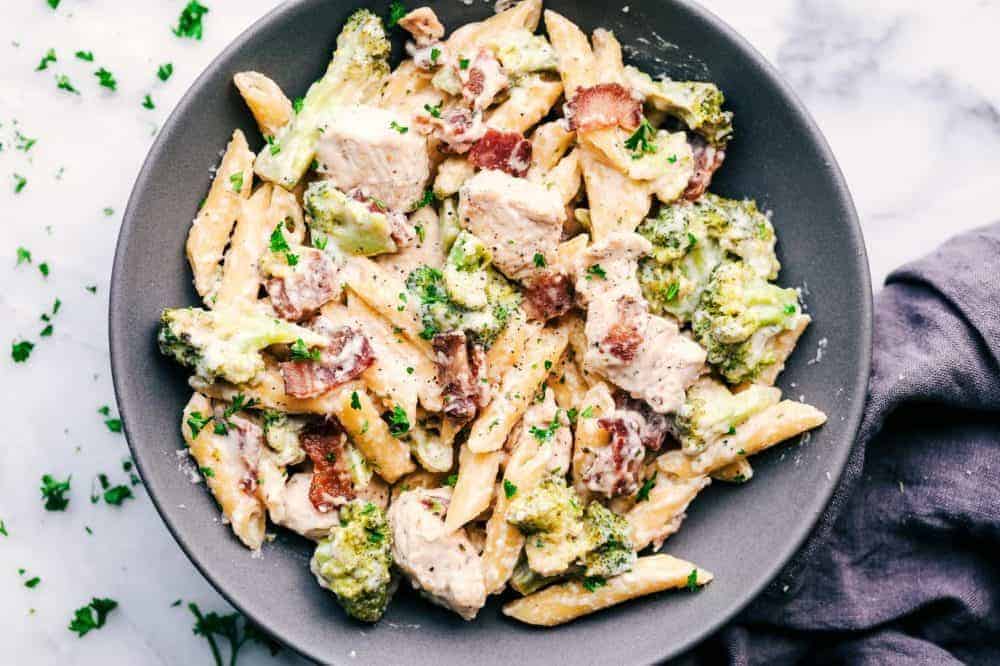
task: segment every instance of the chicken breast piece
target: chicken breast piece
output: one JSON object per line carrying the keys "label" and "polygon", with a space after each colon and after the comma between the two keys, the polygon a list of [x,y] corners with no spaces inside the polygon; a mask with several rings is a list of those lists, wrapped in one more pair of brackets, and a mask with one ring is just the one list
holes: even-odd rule
{"label": "chicken breast piece", "polygon": [[552,261],[559,241],[566,212],[558,193],[526,179],[516,178],[498,170],[484,170],[465,182],[460,191],[458,212],[461,226],[480,238],[489,248],[493,256],[493,263],[502,273],[513,279],[520,279],[535,272],[535,254],[544,256],[547,263]]}
{"label": "chicken breast piece", "polygon": [[388,110],[367,106],[356,105],[340,108],[333,113],[318,143],[317,156],[320,172],[340,190],[346,192],[357,188],[390,211],[406,211],[421,199],[429,180],[430,170],[425,137],[409,127],[410,121]]}
{"label": "chicken breast piece", "polygon": [[393,538],[392,552],[395,562],[416,589],[433,602],[452,610],[467,620],[472,620],[486,601],[485,584],[478,551],[463,528],[449,534],[445,530],[444,519],[451,499],[451,488],[444,488],[413,490],[402,493],[392,504],[387,515]]}
{"label": "chicken breast piece", "polygon": [[602,375],[637,399],[644,400],[658,413],[673,413],[683,404],[685,390],[700,376],[707,354],[702,347],[681,333],[675,320],[650,314],[636,277],[638,258],[650,250],[649,242],[634,233],[612,233],[605,240],[592,246],[584,256],[576,286],[577,291],[587,303],[588,310],[585,331],[588,345],[584,360],[585,369]]}

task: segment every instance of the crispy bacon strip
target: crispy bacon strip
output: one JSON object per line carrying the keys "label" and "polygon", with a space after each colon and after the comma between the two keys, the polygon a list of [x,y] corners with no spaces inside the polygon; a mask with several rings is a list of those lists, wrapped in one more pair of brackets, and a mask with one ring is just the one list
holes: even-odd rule
{"label": "crispy bacon strip", "polygon": [[327,335],[330,344],[321,351],[319,360],[294,360],[280,363],[279,367],[283,378],[286,394],[296,398],[311,398],[322,394],[337,386],[356,378],[374,363],[375,357],[371,345],[360,329],[349,326],[333,327],[326,318],[321,317],[314,321],[312,328]]}
{"label": "crispy bacon strip", "polygon": [[485,376],[485,353],[482,347],[467,340],[465,333],[461,331],[451,331],[435,335],[432,341],[444,403],[443,412],[446,417],[457,423],[464,423],[473,419],[480,408],[486,406],[488,399],[487,385],[480,379]]}
{"label": "crispy bacon strip", "polygon": [[656,452],[662,448],[670,429],[669,419],[664,415],[656,412],[644,401],[633,398],[623,391],[616,391],[614,398],[617,409],[634,413],[641,419],[639,434],[640,439],[645,449]]}
{"label": "crispy bacon strip", "polygon": [[645,307],[634,298],[630,296],[622,296],[618,302],[619,319],[610,326],[604,338],[599,342],[599,350],[614,357],[625,363],[629,363],[634,360],[643,342],[643,336],[639,328],[642,315],[646,312]]}
{"label": "crispy bacon strip", "polygon": [[568,312],[573,305],[575,300],[574,279],[567,275],[553,270],[545,270],[531,277],[525,284],[523,307],[529,319],[547,321]]}
{"label": "crispy bacon strip", "polygon": [[608,446],[599,449],[590,465],[584,470],[583,479],[587,487],[596,493],[604,494],[608,498],[619,495],[630,495],[638,490],[639,477],[645,452],[641,439],[642,419],[639,413],[625,410],[616,410],[612,415],[598,420],[598,425],[611,434]]}
{"label": "crispy bacon strip", "polygon": [[688,132],[688,143],[692,146],[694,172],[683,195],[684,199],[691,201],[698,199],[709,187],[714,173],[721,167],[726,155],[725,150],[711,145],[704,138],[697,134]]}
{"label": "crispy bacon strip", "polygon": [[271,277],[263,283],[277,315],[286,320],[297,322],[315,315],[324,304],[338,296],[339,286],[336,280],[336,269],[331,259],[323,252],[304,252],[299,254],[300,262],[289,277]]}
{"label": "crispy bacon strip", "polygon": [[617,126],[633,131],[641,124],[643,117],[641,100],[635,97],[629,89],[617,83],[603,83],[594,86],[578,89],[564,107],[564,113],[569,123],[570,129],[576,131],[586,131]]}
{"label": "crispy bacon strip", "polygon": [[309,497],[312,504],[319,512],[327,512],[355,497],[355,492],[345,453],[346,434],[335,424],[327,423],[320,427],[311,429],[302,433],[299,438],[300,444],[313,463],[313,474],[310,486]]}
{"label": "crispy bacon strip", "polygon": [[498,169],[516,177],[525,177],[531,164],[532,150],[532,145],[520,132],[504,132],[493,129],[487,129],[485,135],[473,145],[468,155],[469,161],[477,167],[484,169]]}

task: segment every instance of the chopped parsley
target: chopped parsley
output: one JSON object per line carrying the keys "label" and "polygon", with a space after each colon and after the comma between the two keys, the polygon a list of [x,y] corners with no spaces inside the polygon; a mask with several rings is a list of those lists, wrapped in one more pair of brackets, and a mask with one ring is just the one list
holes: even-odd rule
{"label": "chopped parsley", "polygon": [[438,59],[440,56],[441,52],[439,48],[433,47],[430,53],[430,58],[432,63],[436,64]]}
{"label": "chopped parsley", "polygon": [[35,588],[41,581],[41,577],[36,576],[24,582],[24,586],[28,588]]}
{"label": "chopped parsley", "polygon": [[450,474],[443,482],[445,486],[452,487],[456,486],[457,480],[457,474]]}
{"label": "chopped parsley", "polygon": [[[244,177],[242,171],[238,171],[230,175],[230,183],[233,191],[238,194],[241,193],[243,185]],[[286,248],[287,250],[287,243]]]}
{"label": "chopped parsley", "polygon": [[103,627],[110,612],[117,608],[118,603],[112,599],[104,598],[93,598],[89,604],[76,610],[74,616],[69,625],[69,630],[77,633],[81,637],[93,630]]}
{"label": "chopped parsley", "polygon": [[4,522],[1,518],[0,520],[0,535],[3,535],[4,537],[8,537],[9,535]]}
{"label": "chopped parsley", "polygon": [[675,300],[679,292],[679,282],[672,282],[668,287],[665,295],[666,300],[671,301]]}
{"label": "chopped parsley", "polygon": [[146,94],[142,102],[142,106],[147,109],[151,110],[155,109],[155,104],[152,99],[150,94]]}
{"label": "chopped parsley", "polygon": [[728,435],[732,435],[736,434],[736,427],[731,425],[728,430],[726,434]]}
{"label": "chopped parsley", "polygon": [[[109,431],[117,433],[122,432],[122,421],[118,418],[107,418],[104,422]],[[97,409],[98,413],[106,417],[110,417],[110,406],[105,405]]]}
{"label": "chopped parsley", "polygon": [[594,414],[593,413],[593,406],[588,406],[579,414],[583,418],[592,418]]}
{"label": "chopped parsley", "polygon": [[105,490],[103,496],[106,503],[116,506],[121,506],[125,500],[134,498],[134,495],[129,487],[125,485],[116,485]]}
{"label": "chopped parsley", "polygon": [[16,149],[23,152],[28,152],[37,143],[37,139],[30,138],[24,135],[19,131],[15,131]]}
{"label": "chopped parsley", "polygon": [[790,315],[791,315],[795,314],[796,310],[796,306],[793,304],[789,304],[785,306],[783,310],[785,314]]}
{"label": "chopped parsley", "polygon": [[503,483],[503,488],[506,498],[510,499],[516,494],[518,489],[516,485],[504,478]]}
{"label": "chopped parsley", "polygon": [[293,360],[308,361],[319,361],[321,353],[320,348],[309,349],[302,339],[298,338],[290,347],[291,357]]}
{"label": "chopped parsley", "polygon": [[537,426],[531,426],[529,430],[530,434],[541,443],[551,439],[560,426],[558,410],[556,415],[551,422],[546,428],[540,428]]}
{"label": "chopped parsley", "polygon": [[269,152],[272,156],[277,154],[281,152],[281,147],[279,143],[277,143],[275,138],[272,134],[266,137],[266,141],[269,147]]}
{"label": "chopped parsley", "polygon": [[47,3],[53,10],[58,8],[59,5],[61,0],[47,0]]}
{"label": "chopped parsley", "polygon": [[19,363],[25,362],[29,357],[35,345],[31,342],[26,340],[12,343],[12,348],[11,355],[14,362]]}
{"label": "chopped parsley", "polygon": [[13,174],[14,184],[14,194],[20,193],[24,189],[27,184],[27,179],[23,176],[17,173]]}
{"label": "chopped parsley", "polygon": [[203,466],[199,468],[199,469],[202,474],[206,477],[214,478],[215,474],[213,468]]}
{"label": "chopped parsley", "polygon": [[65,495],[70,489],[71,476],[64,481],[58,481],[49,474],[45,474],[42,478],[41,493],[45,502],[44,506],[47,511],[64,511],[68,505],[70,500]]}
{"label": "chopped parsley", "polygon": [[172,75],[174,69],[172,63],[166,63],[159,66],[157,70],[157,76],[161,81],[166,82]]}
{"label": "chopped parsley", "polygon": [[402,3],[394,0],[390,5],[389,10],[389,15],[387,21],[387,26],[390,28],[395,27],[398,23],[408,12],[406,6]]}
{"label": "chopped parsley", "polygon": [[67,91],[71,93],[79,95],[79,91],[73,86],[68,76],[61,74],[56,76],[57,87],[58,89]]}
{"label": "chopped parsley", "polygon": [[598,264],[594,264],[586,269],[586,279],[591,280],[595,276],[601,279],[606,279],[606,271]]}
{"label": "chopped parsley", "polygon": [[80,50],[75,52],[75,58],[88,62],[94,62],[94,57],[93,52],[89,51],[84,51]]}
{"label": "chopped parsley", "polygon": [[461,70],[467,70],[470,63],[470,60],[467,58],[459,58],[459,66]]}
{"label": "chopped parsley", "polygon": [[49,277],[48,276],[50,272],[50,268],[47,262],[43,262],[38,265],[39,272],[45,277]]}
{"label": "chopped parsley", "polygon": [[190,413],[189,417],[187,420],[187,424],[191,430],[192,436],[196,438],[204,427],[212,420],[213,416],[203,416],[198,410]]}
{"label": "chopped parsley", "polygon": [[535,253],[533,257],[533,262],[535,267],[542,268],[546,267],[546,261],[544,255],[540,253]]}
{"label": "chopped parsley", "polygon": [[[424,191],[422,198],[415,202],[413,206],[413,210],[416,210],[433,203],[435,199],[433,191],[434,190],[428,189]],[[421,241],[423,241],[423,237],[422,226],[420,233],[419,231]]]}
{"label": "chopped parsley", "polygon": [[637,129],[624,143],[625,147],[632,152],[631,159],[639,159],[645,154],[655,153],[657,149],[654,141],[656,131],[645,117]]}
{"label": "chopped parsley", "polygon": [[595,592],[597,589],[606,585],[606,581],[603,577],[597,576],[592,576],[590,577],[585,577],[581,582],[582,586],[589,592]]}
{"label": "chopped parsley", "polygon": [[173,33],[179,37],[201,40],[203,33],[203,16],[208,13],[209,9],[195,0],[191,0],[180,14],[177,26],[172,29]]}
{"label": "chopped parsley", "polygon": [[312,245],[318,249],[325,250],[327,246],[329,238],[321,235],[315,232],[312,239]]}
{"label": "chopped parsley", "polygon": [[304,100],[302,97],[298,97],[293,100],[292,107],[293,105],[293,111],[297,114],[299,114],[303,108]]}
{"label": "chopped parsley", "polygon": [[[297,265],[299,257],[292,252],[282,232],[284,221],[278,223],[275,228],[270,237],[270,251],[278,253],[284,253],[285,258],[289,266],[293,266]],[[242,172],[241,175],[240,185],[242,188]]]}
{"label": "chopped parsley", "polygon": [[[281,645],[266,635],[255,625],[238,613],[223,615],[213,612],[203,614],[196,603],[189,603],[188,608],[196,619],[193,631],[195,635],[203,636],[208,642],[215,666],[236,665],[240,648],[248,641],[256,642],[268,649],[272,656],[281,651]],[[224,660],[216,637],[227,640],[230,650],[229,660]]]}
{"label": "chopped parsley", "polygon": [[676,154],[675,154],[668,156],[668,161],[671,165],[676,163],[678,158],[677,158]]}
{"label": "chopped parsley", "polygon": [[686,584],[686,588],[690,591],[695,591],[699,588],[697,583],[698,579],[697,569],[693,569],[690,573],[687,578]]}
{"label": "chopped parsley", "polygon": [[106,216],[112,216],[114,213],[114,209],[110,207],[105,207],[102,212]]}
{"label": "chopped parsley", "polygon": [[576,424],[579,413],[578,409],[575,407],[567,410],[567,416],[571,424]]}
{"label": "chopped parsley", "polygon": [[397,404],[388,414],[388,418],[389,430],[392,435],[397,438],[409,432],[410,426],[406,412]]}
{"label": "chopped parsley", "polygon": [[49,64],[52,63],[57,62],[57,58],[54,49],[51,48],[46,51],[35,70],[36,71],[41,71],[47,69]]}
{"label": "chopped parsley", "polygon": [[353,391],[351,395],[350,405],[352,409],[357,410],[361,410],[361,405],[359,395],[357,391]]}
{"label": "chopped parsley", "polygon": [[102,67],[93,74],[98,78],[100,86],[105,87],[113,91],[117,90],[117,82],[114,76],[110,71],[103,67]]}
{"label": "chopped parsley", "polygon": [[656,479],[656,474],[654,471],[654,475],[644,481],[636,496],[636,502],[648,501],[650,490],[654,487]]}
{"label": "chopped parsley", "polygon": [[405,126],[398,124],[394,119],[390,123],[390,128],[396,131],[401,134],[406,134],[409,128]]}
{"label": "chopped parsley", "polygon": [[442,102],[439,102],[436,106],[432,106],[429,104],[424,104],[424,110],[434,118],[441,118],[441,112]]}
{"label": "chopped parsley", "polygon": [[32,256],[30,251],[23,247],[18,247],[16,251],[16,256],[17,258],[16,265],[20,265],[23,263],[32,263]]}

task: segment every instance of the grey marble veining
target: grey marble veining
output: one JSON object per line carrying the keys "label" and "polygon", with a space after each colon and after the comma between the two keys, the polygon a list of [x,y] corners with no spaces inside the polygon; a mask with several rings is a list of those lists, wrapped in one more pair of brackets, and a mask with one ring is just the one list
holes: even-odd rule
{"label": "grey marble veining", "polygon": [[[118,0],[64,0],[55,12],[42,0],[8,3],[0,29],[0,144],[1,255],[0,334],[4,344],[27,337],[38,343],[28,363],[14,365],[5,346],[0,375],[7,410],[5,447],[0,448],[0,515],[10,536],[0,536],[0,635],[8,637],[6,655],[23,664],[147,664],[210,663],[206,644],[191,633],[192,618],[184,606],[170,607],[175,598],[198,602],[205,610],[227,608],[175,545],[141,488],[122,508],[89,503],[91,480],[103,471],[116,483],[126,480],[124,439],[108,431],[96,409],[114,403],[108,367],[106,320],[108,282],[115,240],[128,191],[155,132],[186,88],[222,47],[275,4],[271,1],[211,2],[204,41],[179,40],[168,31],[185,2],[172,0],[142,3],[142,12],[124,11]],[[1000,183],[1000,40],[1000,2],[985,0],[891,0],[874,3],[861,0],[709,0],[706,5],[741,32],[782,71],[815,116],[838,157],[858,205],[876,285],[896,265],[927,252],[945,237],[997,218],[996,194]],[[74,610],[94,596],[111,596],[121,603],[104,628],[79,639],[66,629]],[[72,501],[66,513],[45,512],[39,499],[39,478],[45,473],[72,477]],[[288,653],[274,659],[251,645],[239,662],[244,665],[296,663]],[[62,303],[51,337],[40,338],[41,317],[58,297]],[[100,89],[93,71],[105,65],[119,79],[116,93]],[[172,61],[176,74],[166,84],[155,79],[157,65]],[[68,75],[81,95],[56,90],[56,74]],[[15,247],[30,248],[34,263],[15,267]],[[47,49],[55,48],[58,60],[43,71],[34,70]],[[16,150],[16,131],[39,141],[27,152]],[[93,50],[95,63],[74,59],[75,50]],[[28,179],[22,192],[14,194],[14,173]],[[152,111],[140,106],[147,92],[157,105]],[[43,581],[29,590],[23,582],[36,574]],[[47,279],[37,269],[40,261],[52,268]]]}

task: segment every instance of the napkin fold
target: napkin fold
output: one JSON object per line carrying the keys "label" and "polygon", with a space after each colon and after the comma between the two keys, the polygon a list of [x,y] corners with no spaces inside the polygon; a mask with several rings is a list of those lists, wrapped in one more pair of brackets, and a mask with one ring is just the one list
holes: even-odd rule
{"label": "napkin fold", "polygon": [[733,622],[686,657],[698,663],[746,665],[795,663],[906,664],[1000,663],[1000,222],[953,238],[927,257],[894,271],[876,298],[873,361],[866,412],[855,446],[833,499],[807,543],[773,583]]}

